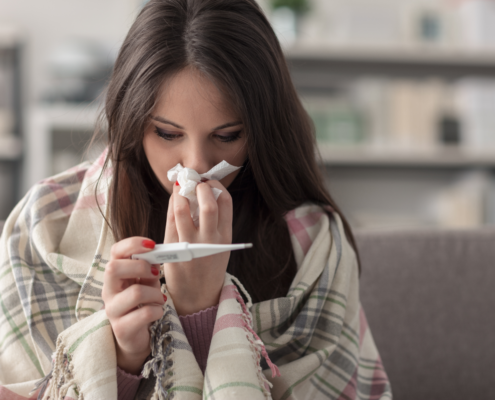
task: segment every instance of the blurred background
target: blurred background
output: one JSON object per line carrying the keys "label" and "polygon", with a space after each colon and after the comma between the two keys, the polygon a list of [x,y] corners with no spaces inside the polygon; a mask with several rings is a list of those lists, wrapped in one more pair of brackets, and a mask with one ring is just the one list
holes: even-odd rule
{"label": "blurred background", "polygon": [[[495,223],[495,0],[259,0],[275,29],[283,46],[295,84],[316,128],[321,160],[330,192],[355,228],[471,228]],[[85,151],[93,131],[113,62],[125,35],[144,2],[140,0],[0,0],[0,220],[5,219],[19,200],[34,183],[93,157],[105,146],[98,142],[90,152]]]}

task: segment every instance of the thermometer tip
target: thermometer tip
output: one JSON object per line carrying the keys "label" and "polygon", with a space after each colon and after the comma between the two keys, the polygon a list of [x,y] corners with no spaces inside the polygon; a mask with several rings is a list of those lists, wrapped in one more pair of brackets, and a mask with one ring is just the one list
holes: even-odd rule
{"label": "thermometer tip", "polygon": [[245,243],[245,248],[252,248],[253,246],[253,244],[251,243],[247,243],[246,245]]}

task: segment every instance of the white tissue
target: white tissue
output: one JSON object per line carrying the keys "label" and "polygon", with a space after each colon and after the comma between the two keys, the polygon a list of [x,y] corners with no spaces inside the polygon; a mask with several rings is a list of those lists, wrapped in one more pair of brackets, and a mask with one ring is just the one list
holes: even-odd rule
{"label": "white tissue", "polygon": [[[231,173],[241,168],[233,166],[225,161],[222,161],[207,172],[199,175],[195,170],[183,167],[180,163],[168,171],[167,174],[169,181],[173,182],[178,181],[180,186],[179,194],[185,197],[189,200],[191,216],[196,227],[199,226],[199,206],[196,194],[196,187],[203,179],[212,180],[220,180]],[[222,192],[220,189],[212,188],[213,194],[216,201]]]}

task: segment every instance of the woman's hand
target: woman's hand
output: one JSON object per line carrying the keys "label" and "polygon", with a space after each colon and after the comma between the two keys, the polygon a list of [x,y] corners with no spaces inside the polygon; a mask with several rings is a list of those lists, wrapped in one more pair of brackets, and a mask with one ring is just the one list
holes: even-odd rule
{"label": "woman's hand", "polygon": [[[164,243],[185,242],[193,243],[232,244],[232,199],[225,187],[219,181],[208,181],[197,185],[196,189],[199,206],[199,228],[196,228],[190,215],[190,210],[188,200],[178,194],[180,187],[175,185],[169,204]],[[188,262],[164,264],[165,279],[167,284],[167,289],[172,297],[176,310],[180,316],[194,313],[218,304],[220,293],[222,289],[229,259],[230,251],[215,255],[194,259]],[[217,201],[215,199],[211,189],[213,187],[223,190]]]}
{"label": "woman's hand", "polygon": [[165,301],[164,295],[160,292],[159,271],[159,266],[150,264],[143,260],[130,260],[131,255],[150,251],[156,245],[153,241],[140,237],[133,237],[122,240],[112,246],[111,257],[105,268],[102,296],[105,306],[105,310],[111,324],[115,338],[117,357],[117,363],[120,368],[132,374],[138,375],[145,360],[151,352],[149,326],[163,315],[162,307]]}

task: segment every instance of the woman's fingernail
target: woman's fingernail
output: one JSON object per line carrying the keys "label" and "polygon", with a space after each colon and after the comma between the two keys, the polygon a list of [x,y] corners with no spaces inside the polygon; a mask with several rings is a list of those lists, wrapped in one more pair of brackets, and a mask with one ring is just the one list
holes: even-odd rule
{"label": "woman's fingernail", "polygon": [[164,293],[163,295],[163,298],[165,302],[167,301],[167,297]]}
{"label": "woman's fingernail", "polygon": [[150,249],[154,249],[155,247],[155,242],[151,240],[145,239],[142,243],[143,247]]}
{"label": "woman's fingernail", "polygon": [[155,267],[151,267],[151,271],[154,276],[158,276],[159,274],[159,270]]}
{"label": "woman's fingernail", "polygon": [[175,183],[176,186],[179,186],[179,182],[177,180]]}

